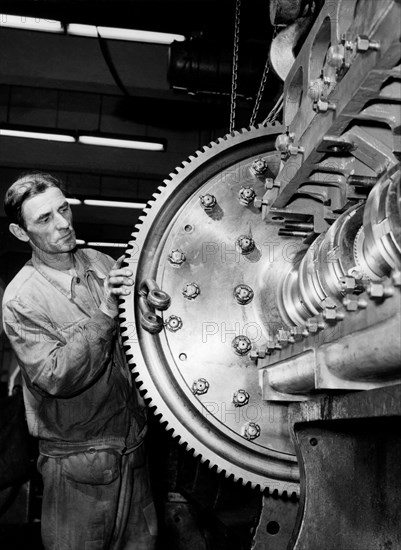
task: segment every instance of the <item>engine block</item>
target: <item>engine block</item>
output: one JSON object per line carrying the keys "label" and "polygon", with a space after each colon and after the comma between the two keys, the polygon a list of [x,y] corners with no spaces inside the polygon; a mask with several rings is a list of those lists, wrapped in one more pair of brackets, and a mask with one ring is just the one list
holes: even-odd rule
{"label": "engine block", "polygon": [[400,137],[401,59],[400,36],[401,4],[394,0],[344,0],[324,3],[284,83],[283,124],[262,125],[228,135],[196,152],[170,175],[146,207],[127,251],[126,264],[134,271],[136,294],[122,299],[121,323],[128,357],[138,381],[162,422],[193,452],[225,474],[282,495],[299,493],[299,468],[287,424],[288,404],[313,399],[327,393],[367,390],[400,383],[401,331],[401,232]]}

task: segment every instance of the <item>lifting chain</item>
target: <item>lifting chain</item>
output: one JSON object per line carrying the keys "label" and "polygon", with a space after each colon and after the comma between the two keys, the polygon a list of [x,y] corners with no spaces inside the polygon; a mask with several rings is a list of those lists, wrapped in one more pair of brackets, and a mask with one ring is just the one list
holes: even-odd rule
{"label": "lifting chain", "polygon": [[235,19],[234,47],[233,52],[232,77],[231,90],[230,123],[229,130],[231,134],[234,131],[235,125],[236,99],[237,89],[238,65],[238,57],[239,35],[240,16],[241,0],[236,0]]}
{"label": "lifting chain", "polygon": [[259,110],[260,104],[263,94],[267,78],[270,68],[269,59],[269,55],[267,55],[262,77],[260,84],[252,114],[250,120],[249,125],[252,126],[254,125]]}
{"label": "lifting chain", "polygon": [[[236,0],[235,19],[234,45],[233,52],[232,73],[231,94],[230,117],[230,123],[229,130],[231,134],[234,130],[235,126],[236,102],[237,96],[238,66],[238,54],[239,38],[240,18],[241,0]],[[258,92],[256,98],[249,124],[249,126],[254,126],[260,106],[270,68],[269,58],[269,54],[268,52],[265,64]],[[277,28],[275,25],[274,29],[273,40],[277,33]],[[273,114],[273,122],[277,116],[279,111]],[[264,123],[271,117],[272,113],[270,113]],[[276,106],[271,110],[274,111]]]}

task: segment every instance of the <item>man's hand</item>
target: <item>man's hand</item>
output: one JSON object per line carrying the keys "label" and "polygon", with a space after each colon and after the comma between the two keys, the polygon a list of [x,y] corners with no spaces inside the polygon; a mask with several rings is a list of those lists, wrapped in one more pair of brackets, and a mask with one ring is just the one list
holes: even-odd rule
{"label": "man's hand", "polygon": [[127,268],[120,268],[125,256],[123,255],[115,262],[104,282],[104,297],[99,307],[104,313],[113,318],[118,314],[118,298],[121,296],[127,295],[131,292],[130,287],[135,283],[131,277],[133,275],[132,271]]}

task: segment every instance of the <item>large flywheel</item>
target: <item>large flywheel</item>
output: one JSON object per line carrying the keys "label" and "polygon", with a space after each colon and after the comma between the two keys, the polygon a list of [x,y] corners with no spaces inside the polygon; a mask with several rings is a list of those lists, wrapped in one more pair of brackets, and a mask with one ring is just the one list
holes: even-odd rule
{"label": "large flywheel", "polygon": [[123,299],[121,321],[129,359],[137,378],[160,418],[189,449],[226,475],[281,494],[297,492],[299,475],[297,463],[287,427],[287,406],[281,403],[268,404],[262,398],[258,369],[252,359],[252,353],[278,330],[282,321],[277,308],[269,296],[275,294],[283,275],[289,268],[291,237],[278,238],[276,227],[262,223],[260,204],[266,188],[277,175],[281,157],[274,147],[275,137],[283,131],[282,126],[260,127],[227,136],[198,152],[173,173],[147,206],[130,243],[126,261],[135,274],[135,293]]}

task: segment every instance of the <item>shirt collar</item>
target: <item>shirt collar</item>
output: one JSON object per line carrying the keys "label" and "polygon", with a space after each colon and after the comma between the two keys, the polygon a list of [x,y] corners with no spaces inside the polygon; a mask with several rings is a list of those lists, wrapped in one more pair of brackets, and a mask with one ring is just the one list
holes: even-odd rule
{"label": "shirt collar", "polygon": [[[70,273],[58,270],[50,266],[46,263],[34,252],[32,256],[32,263],[36,270],[63,294],[70,299],[72,298],[72,286],[74,278]],[[82,275],[90,271],[96,274],[99,279],[106,279],[106,274],[99,270],[96,264],[96,251],[88,248],[85,252],[77,248],[73,253],[74,261],[77,272]]]}

